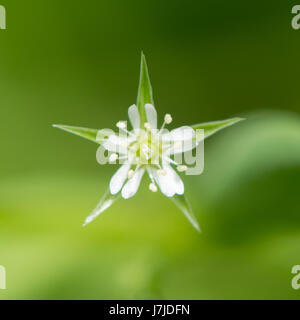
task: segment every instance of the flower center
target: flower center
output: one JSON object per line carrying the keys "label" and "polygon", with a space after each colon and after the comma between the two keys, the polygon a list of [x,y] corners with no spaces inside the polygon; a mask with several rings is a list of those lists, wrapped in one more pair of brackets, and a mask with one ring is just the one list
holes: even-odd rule
{"label": "flower center", "polygon": [[144,165],[157,164],[159,163],[159,159],[161,154],[160,149],[159,137],[146,133],[142,133],[134,144],[132,148],[133,150],[136,154],[136,158],[139,165]]}

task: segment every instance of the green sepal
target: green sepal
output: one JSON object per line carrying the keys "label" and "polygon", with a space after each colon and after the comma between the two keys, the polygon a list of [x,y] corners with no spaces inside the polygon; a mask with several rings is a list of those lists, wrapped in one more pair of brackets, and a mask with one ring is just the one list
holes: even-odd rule
{"label": "green sepal", "polygon": [[193,226],[200,234],[201,231],[200,226],[194,214],[190,204],[187,199],[185,195],[176,195],[171,198],[171,199],[175,204],[182,212]]}
{"label": "green sepal", "polygon": [[84,226],[85,226],[90,223],[95,219],[103,212],[111,206],[120,196],[120,194],[114,195],[111,194],[109,189],[108,189],[100,201],[92,212],[86,219],[83,225]]}
{"label": "green sepal", "polygon": [[141,121],[141,125],[142,129],[146,120],[145,104],[150,104],[154,105],[153,93],[149,75],[146,59],[143,53],[142,52],[141,57],[140,76],[139,83],[137,99],[137,105],[140,115]]}
{"label": "green sepal", "polygon": [[109,136],[109,135],[113,133],[109,130],[101,130],[88,128],[72,126],[64,125],[53,125],[53,127],[58,128],[62,130],[73,134],[89,140],[94,142],[100,144],[102,143],[104,138]]}
{"label": "green sepal", "polygon": [[246,119],[242,118],[235,117],[237,118],[233,118],[224,120],[208,122],[197,124],[190,126],[195,130],[205,129],[204,130],[204,137],[207,138],[211,136],[219,131],[235,124]]}

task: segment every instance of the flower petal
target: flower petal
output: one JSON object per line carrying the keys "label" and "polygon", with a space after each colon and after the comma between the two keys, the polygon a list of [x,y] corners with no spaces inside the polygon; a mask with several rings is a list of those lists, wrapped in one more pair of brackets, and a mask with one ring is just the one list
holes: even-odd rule
{"label": "flower petal", "polygon": [[189,140],[185,141],[176,141],[172,144],[171,145],[169,149],[166,153],[170,155],[178,154],[187,152],[192,150],[199,144],[194,140]]}
{"label": "flower petal", "polygon": [[118,193],[121,189],[127,177],[129,169],[130,169],[130,164],[125,164],[121,166],[113,176],[110,181],[110,191],[112,195],[114,195]]}
{"label": "flower petal", "polygon": [[156,129],[157,127],[157,113],[155,107],[151,104],[147,104],[146,103],[145,108],[146,113],[147,121],[151,126],[152,129]]}
{"label": "flower petal", "polygon": [[172,180],[168,179],[166,176],[160,175],[159,175],[155,172],[153,172],[153,174],[154,178],[160,189],[163,194],[168,197],[173,197],[175,194],[174,186],[172,184]]}
{"label": "flower petal", "polygon": [[136,105],[133,105],[129,107],[128,111],[128,115],[133,128],[133,129],[137,129],[140,128],[140,117],[138,109]]}
{"label": "flower petal", "polygon": [[133,177],[130,179],[129,179],[125,185],[122,190],[122,197],[125,199],[127,199],[135,195],[138,189],[142,178],[145,171],[144,169],[138,169],[135,173]]}
{"label": "flower petal", "polygon": [[172,184],[176,194],[182,195],[184,192],[184,185],[181,179],[174,169],[166,162],[164,162],[163,165],[163,170],[167,173],[166,177],[170,180],[172,180]]}
{"label": "flower petal", "polygon": [[181,179],[169,164],[165,162],[164,164],[163,162],[163,169],[166,173],[166,175],[159,174],[158,175],[157,170],[152,169],[152,174],[158,185],[162,193],[168,197],[172,197],[176,194],[178,194],[182,195],[184,192],[184,185]]}
{"label": "flower petal", "polygon": [[192,139],[195,137],[195,133],[194,129],[188,126],[183,126],[170,131],[172,132],[167,132],[162,135],[162,140],[163,142],[174,141],[183,141]]}
{"label": "flower petal", "polygon": [[116,153],[127,154],[127,149],[128,145],[130,142],[131,141],[129,137],[122,137],[115,135],[111,135],[110,137],[103,142],[103,147],[107,150]]}
{"label": "flower petal", "polygon": [[169,175],[174,177],[172,178],[174,182],[175,193],[179,195],[183,195],[184,193],[184,184],[180,177],[179,176],[176,172],[172,167],[168,165],[168,171],[165,167],[164,171],[165,170],[171,174]]}
{"label": "flower petal", "polygon": [[192,150],[193,149],[197,146],[197,144],[194,138],[195,138],[195,132],[192,127],[184,126],[179,128],[175,129],[168,133],[163,134],[162,137],[162,141],[167,144],[164,145],[164,150],[169,149],[165,152],[168,154],[174,154],[181,153]]}

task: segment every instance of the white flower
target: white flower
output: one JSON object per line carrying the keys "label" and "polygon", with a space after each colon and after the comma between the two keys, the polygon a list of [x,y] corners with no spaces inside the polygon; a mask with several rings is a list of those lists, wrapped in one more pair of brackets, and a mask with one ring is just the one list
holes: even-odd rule
{"label": "white flower", "polygon": [[[131,132],[127,131],[127,121],[119,121],[117,125],[121,135],[112,134],[111,130],[104,129],[100,130],[96,129],[65,125],[53,125],[58,128],[94,142],[101,146],[99,150],[102,156],[102,151],[110,151],[109,160],[104,155],[104,162],[98,160],[100,164],[107,163],[115,163],[119,161],[122,165],[111,179],[109,188],[93,211],[86,219],[84,225],[89,223],[106,210],[121,196],[126,199],[135,195],[146,171],[150,179],[149,190],[156,192],[159,188],[163,194],[170,198],[188,219],[198,232],[200,227],[191,207],[184,193],[184,184],[172,165],[176,166],[177,172],[184,172],[188,170],[187,166],[183,164],[181,154],[192,150],[202,141],[219,131],[244,119],[238,118],[195,124],[191,127],[184,126],[167,133],[164,127],[172,122],[171,114],[166,114],[161,128],[157,130],[157,114],[153,104],[153,93],[145,57],[142,52],[141,59],[141,68],[137,99],[137,104],[130,107],[128,111],[130,121],[133,128]],[[187,163],[193,162],[192,151],[188,156]],[[191,174],[190,170],[187,174]]]}
{"label": "white flower", "polygon": [[129,118],[133,128],[132,132],[126,131],[126,122],[120,121],[116,124],[122,134],[124,133],[128,136],[120,135],[111,135],[104,141],[103,146],[106,150],[113,152],[111,156],[112,160],[123,159],[123,164],[112,177],[110,183],[110,191],[112,195],[118,194],[121,190],[122,197],[127,199],[135,195],[138,189],[144,173],[147,172],[150,179],[149,190],[156,192],[158,186],[162,193],[168,197],[172,197],[176,194],[180,195],[184,194],[184,185],[181,179],[171,165],[175,165],[179,172],[187,171],[187,167],[174,161],[171,157],[172,155],[189,151],[196,147],[195,138],[195,131],[190,127],[184,126],[166,133],[164,129],[165,124],[172,123],[172,117],[168,113],[161,128],[157,130],[157,113],[153,104],[146,104],[145,109],[147,121],[144,125],[145,130],[141,128],[141,121],[139,112],[136,105],[132,105],[128,111]]}

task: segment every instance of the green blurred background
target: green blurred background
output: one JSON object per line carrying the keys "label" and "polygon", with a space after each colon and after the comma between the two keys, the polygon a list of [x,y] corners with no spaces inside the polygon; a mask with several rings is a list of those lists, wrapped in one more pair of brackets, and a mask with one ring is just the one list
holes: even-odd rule
{"label": "green blurred background", "polygon": [[[255,0],[246,3],[238,0],[192,1],[168,0],[120,1],[36,0],[16,1],[0,0],[7,10],[7,31],[0,30],[1,158],[0,177],[0,264],[7,268],[7,291],[0,290],[0,299],[300,299],[300,292],[291,288],[291,267],[300,263],[300,211],[299,192],[300,170],[299,64],[300,32],[291,28],[291,9],[295,1]],[[51,124],[58,123],[99,128],[111,128],[119,119],[126,119],[128,106],[135,102],[138,82],[140,53],[142,49],[146,54],[155,95],[156,106],[160,115],[170,112],[174,119],[174,126],[241,116],[248,120],[213,136],[205,143],[205,172],[200,176],[186,178],[186,191],[203,231],[200,236],[169,199],[148,192],[146,181],[134,199],[119,201],[87,228],[81,228],[82,222],[102,196],[116,167],[98,165],[95,158],[97,145],[53,128]]]}

